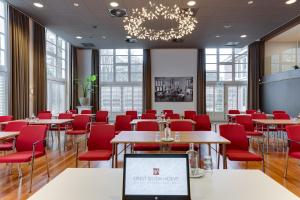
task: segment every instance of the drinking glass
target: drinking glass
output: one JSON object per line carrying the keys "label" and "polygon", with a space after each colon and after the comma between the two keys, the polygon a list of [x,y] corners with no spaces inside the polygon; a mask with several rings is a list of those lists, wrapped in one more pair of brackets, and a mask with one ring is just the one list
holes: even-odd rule
{"label": "drinking glass", "polygon": [[213,170],[212,157],[210,156],[205,156],[204,159],[204,169],[206,173],[207,174],[213,175],[212,174]]}

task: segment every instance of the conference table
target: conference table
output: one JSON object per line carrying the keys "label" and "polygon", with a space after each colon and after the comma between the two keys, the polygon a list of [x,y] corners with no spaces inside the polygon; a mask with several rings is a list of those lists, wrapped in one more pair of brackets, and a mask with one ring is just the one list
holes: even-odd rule
{"label": "conference table", "polygon": [[[299,200],[298,197],[260,171],[256,170],[214,170],[212,175],[207,175],[201,178],[191,178],[190,181],[191,200],[276,200]],[[76,200],[122,200],[122,189],[123,173],[122,169],[88,168],[69,169],[64,171],[54,179],[30,197],[29,200],[65,200],[69,199]]]}
{"label": "conference table", "polygon": [[113,138],[111,142],[113,146],[113,156],[112,160],[113,164],[113,167],[118,168],[118,145],[123,143],[125,150],[125,154],[127,145],[129,143],[131,147],[135,144],[157,144],[163,146],[168,146],[176,144],[188,144],[192,143],[201,145],[202,144],[209,144],[207,145],[215,144],[219,144],[222,146],[223,158],[223,168],[225,169],[227,168],[226,155],[226,145],[231,142],[213,131],[177,131],[171,133],[171,137],[175,138],[176,133],[179,137],[179,140],[175,140],[171,142],[161,141],[156,139],[157,133],[161,134],[160,135],[160,139],[164,137],[164,133],[156,131],[122,131]]}
{"label": "conference table", "polygon": [[287,125],[300,125],[300,119],[291,119],[287,120],[275,119],[253,119],[253,121],[256,125],[256,127],[261,127],[262,132],[264,132],[266,126],[267,142],[267,153],[269,153],[270,134],[270,129],[272,126],[283,127]]}
{"label": "conference table", "polygon": [[[230,119],[233,120],[234,120],[236,116],[251,116],[251,114],[242,113],[238,114],[227,114],[227,118],[230,123]],[[268,119],[273,119],[274,117],[274,115],[272,114],[265,114],[266,115]],[[261,113],[263,114],[265,113]]]}
{"label": "conference table", "polygon": [[189,119],[162,119],[164,120],[160,119],[135,119],[130,122],[130,123],[132,127],[132,130],[136,130],[136,126],[138,122],[150,121],[157,122],[159,124],[161,132],[163,130],[166,124],[170,124],[171,122],[178,121],[185,121],[190,122],[194,125],[197,123],[193,120]]}
{"label": "conference table", "polygon": [[3,139],[11,138],[15,137],[19,135],[19,132],[15,131],[17,132],[0,131],[0,140],[5,140]]}

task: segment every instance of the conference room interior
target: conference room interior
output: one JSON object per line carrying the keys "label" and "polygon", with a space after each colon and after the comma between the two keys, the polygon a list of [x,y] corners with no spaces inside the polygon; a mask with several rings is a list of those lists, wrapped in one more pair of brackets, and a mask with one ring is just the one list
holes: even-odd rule
{"label": "conference room interior", "polygon": [[[0,0],[0,199],[58,199],[100,199],[107,200],[168,199],[172,200],[205,199],[255,199],[292,200],[300,198],[300,69],[300,0],[159,0],[155,1],[123,0]],[[136,183],[138,177],[146,175],[148,168],[153,170],[152,178],[163,176],[166,168],[169,176],[187,173],[187,191],[174,188],[178,182],[156,183],[156,190],[152,181]],[[183,158],[188,162],[185,170],[172,163],[171,158],[179,160]]]}

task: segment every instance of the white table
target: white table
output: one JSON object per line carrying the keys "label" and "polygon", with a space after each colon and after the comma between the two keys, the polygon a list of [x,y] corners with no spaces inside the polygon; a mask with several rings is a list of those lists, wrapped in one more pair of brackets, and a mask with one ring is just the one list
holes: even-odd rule
{"label": "white table", "polygon": [[[299,200],[299,198],[266,175],[257,170],[219,170],[214,171],[213,175],[198,179],[191,179],[191,194],[192,200],[277,200]],[[97,168],[91,169],[85,168],[81,169],[67,169],[45,186],[28,199],[31,200],[64,200],[68,199],[77,200],[122,200],[122,169],[103,169]]]}

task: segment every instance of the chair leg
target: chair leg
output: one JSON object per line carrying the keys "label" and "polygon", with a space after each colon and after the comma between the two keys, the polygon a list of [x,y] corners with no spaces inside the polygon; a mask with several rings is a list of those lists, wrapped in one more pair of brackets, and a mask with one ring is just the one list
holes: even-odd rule
{"label": "chair leg", "polygon": [[30,178],[30,189],[29,193],[31,193],[32,189],[32,181],[33,177],[34,163],[34,157],[32,157],[31,164]]}
{"label": "chair leg", "polygon": [[287,147],[287,149],[285,161],[284,175],[284,178],[288,177],[287,176],[288,165],[289,155],[289,147]]}
{"label": "chair leg", "polygon": [[50,177],[50,173],[49,166],[47,153],[45,153],[46,166],[47,170],[47,175],[49,179]]}
{"label": "chair leg", "polygon": [[90,168],[90,161],[88,161],[88,168]]}
{"label": "chair leg", "polygon": [[18,172],[18,176],[19,178],[23,176],[21,167],[19,163],[17,164]]}
{"label": "chair leg", "polygon": [[265,162],[263,158],[262,163],[262,170],[265,174]]}
{"label": "chair leg", "polygon": [[220,151],[218,154],[217,164],[217,168],[220,169]]}
{"label": "chair leg", "polygon": [[208,148],[209,156],[211,156],[211,144],[208,144]]}

